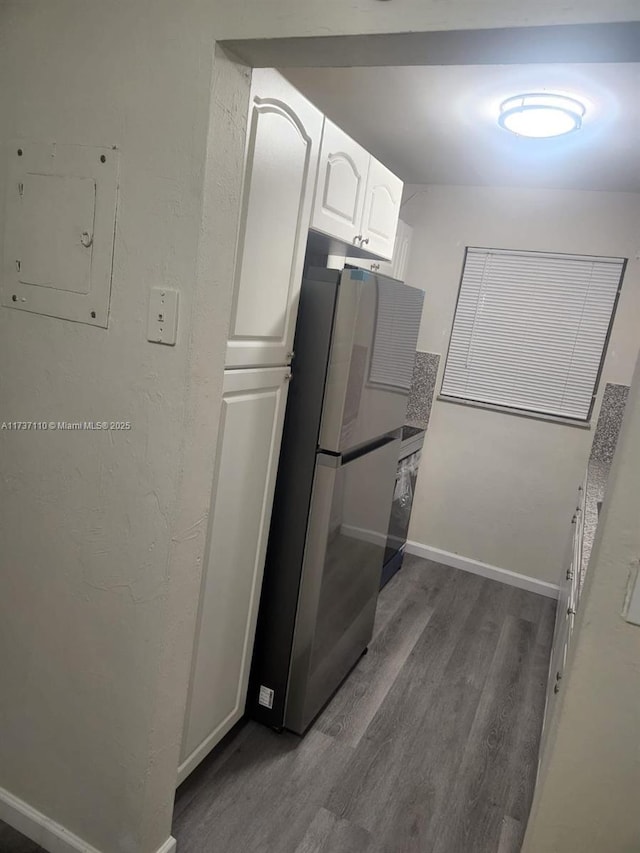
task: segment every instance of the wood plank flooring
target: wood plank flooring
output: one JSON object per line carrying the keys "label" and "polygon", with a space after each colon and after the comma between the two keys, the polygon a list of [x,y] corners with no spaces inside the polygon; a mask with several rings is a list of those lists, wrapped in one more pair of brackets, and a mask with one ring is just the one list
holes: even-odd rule
{"label": "wood plank flooring", "polygon": [[[555,608],[554,601],[410,556],[380,596],[373,640],[366,655],[303,739],[287,733],[279,735],[250,721],[243,724],[186,780],[176,794],[173,830],[179,853],[519,853],[533,794]],[[39,846],[0,823],[1,853],[37,853]]]}
{"label": "wood plank flooring", "polygon": [[3,853],[41,853],[45,853],[41,847],[37,844],[19,833],[11,827],[0,821],[0,850]]}
{"label": "wood plank flooring", "polygon": [[279,735],[254,723],[244,723],[177,791],[173,831],[180,853],[519,853],[533,793],[555,607],[551,600],[410,556],[404,567],[381,594],[373,640],[369,651],[303,739],[287,733]]}

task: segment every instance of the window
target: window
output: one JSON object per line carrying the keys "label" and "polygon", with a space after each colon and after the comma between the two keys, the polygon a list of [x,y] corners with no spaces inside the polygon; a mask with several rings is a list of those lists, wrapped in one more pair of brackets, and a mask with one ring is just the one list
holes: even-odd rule
{"label": "window", "polygon": [[468,248],[466,256],[442,386],[442,395],[446,397],[588,422],[625,265],[625,259],[547,253]]}

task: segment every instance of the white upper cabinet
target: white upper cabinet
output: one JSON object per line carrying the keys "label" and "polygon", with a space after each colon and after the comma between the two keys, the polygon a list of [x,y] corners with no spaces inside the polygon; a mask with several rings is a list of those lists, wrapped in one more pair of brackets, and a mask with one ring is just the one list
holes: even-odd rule
{"label": "white upper cabinet", "polygon": [[388,169],[372,157],[371,158],[366,190],[362,229],[363,236],[362,247],[376,255],[386,259],[392,259],[403,189],[403,182]]}
{"label": "white upper cabinet", "polygon": [[392,277],[402,281],[406,281],[406,277],[413,233],[413,228],[399,219],[393,255],[392,268]]}
{"label": "white upper cabinet", "polygon": [[362,236],[362,221],[370,159],[370,154],[330,121],[325,119],[316,191],[312,219],[312,227],[347,244],[359,245],[359,240]]}
{"label": "white upper cabinet", "polygon": [[290,360],[317,169],[323,122],[323,115],[279,74],[271,69],[256,69],[253,74],[245,164],[242,212],[238,240],[234,297],[226,359],[227,368],[287,364]]}
{"label": "white upper cabinet", "polygon": [[413,228],[401,220],[398,220],[393,256],[391,261],[377,260],[377,261],[367,258],[349,256],[345,258],[345,263],[402,281],[406,281],[406,276],[413,232]]}
{"label": "white upper cabinet", "polygon": [[342,243],[351,245],[368,254],[388,260],[392,259],[403,187],[403,182],[330,121],[325,119],[324,129],[311,227],[316,230]]}

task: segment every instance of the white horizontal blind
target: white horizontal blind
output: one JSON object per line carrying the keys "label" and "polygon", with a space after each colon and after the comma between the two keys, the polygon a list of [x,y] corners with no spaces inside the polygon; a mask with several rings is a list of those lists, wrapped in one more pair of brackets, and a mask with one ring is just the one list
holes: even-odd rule
{"label": "white horizontal blind", "polygon": [[[378,287],[378,297],[375,335],[369,375],[370,382],[404,390],[410,389],[416,355],[415,344],[420,326],[424,294],[422,290],[401,285],[394,281],[388,281],[381,277],[377,279]],[[398,287],[402,287],[402,299],[398,299]]]}
{"label": "white horizontal blind", "polygon": [[608,330],[624,265],[624,259],[469,248],[467,254],[442,387],[442,395],[575,419],[587,420]]}

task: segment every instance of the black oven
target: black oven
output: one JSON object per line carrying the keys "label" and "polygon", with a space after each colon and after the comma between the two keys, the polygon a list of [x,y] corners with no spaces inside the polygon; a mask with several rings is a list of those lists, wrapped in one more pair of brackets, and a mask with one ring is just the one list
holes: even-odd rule
{"label": "black oven", "polygon": [[421,457],[425,431],[414,427],[403,427],[389,527],[383,568],[381,578],[381,588],[385,586],[394,574],[401,568],[408,532],[419,464]]}

